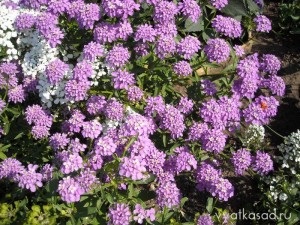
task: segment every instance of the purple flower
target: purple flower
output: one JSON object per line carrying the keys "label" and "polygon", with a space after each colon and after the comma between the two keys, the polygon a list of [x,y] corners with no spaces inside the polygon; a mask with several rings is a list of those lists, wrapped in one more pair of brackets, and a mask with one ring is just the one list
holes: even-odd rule
{"label": "purple flower", "polygon": [[75,15],[76,20],[77,20],[80,27],[83,28],[87,29],[91,29],[94,27],[94,23],[100,19],[100,6],[99,8],[98,4],[90,3],[89,4],[85,4],[81,5],[83,6]]}
{"label": "purple flower", "polygon": [[143,24],[138,26],[134,36],[134,39],[137,43],[137,41],[148,42],[153,42],[155,41],[156,33],[155,29],[150,25],[146,24]]}
{"label": "purple flower", "polygon": [[243,175],[246,170],[250,167],[252,160],[252,158],[250,153],[251,152],[246,149],[242,148],[233,153],[232,158],[233,159],[231,159],[235,169],[235,173],[238,175]]}
{"label": "purple flower", "polygon": [[79,82],[84,82],[88,83],[87,79],[92,77],[93,73],[93,70],[92,63],[86,60],[85,60],[76,64],[75,68],[73,70],[73,79],[75,79]]}
{"label": "purple flower", "polygon": [[148,55],[149,51],[149,45],[147,43],[140,42],[136,43],[136,44],[134,48],[134,50],[137,56],[144,56]]}
{"label": "purple flower", "polygon": [[46,181],[46,182],[51,180],[53,176],[53,167],[49,164],[45,164],[41,169],[40,173],[42,174],[42,181]]}
{"label": "purple flower", "polygon": [[188,140],[193,141],[200,141],[202,138],[204,133],[209,129],[207,124],[205,123],[193,123],[191,127],[189,129],[188,136]]}
{"label": "purple flower", "polygon": [[20,31],[32,28],[35,24],[36,20],[35,16],[34,16],[30,14],[25,13],[21,14],[16,18],[14,26],[18,31]]}
{"label": "purple flower", "polygon": [[234,47],[233,47],[235,51],[236,56],[241,57],[245,55],[245,51],[243,47],[239,45],[234,45]]}
{"label": "purple flower", "polygon": [[183,171],[189,171],[193,170],[197,168],[197,162],[194,156],[188,151],[181,151],[176,157],[176,172],[179,173]]}
{"label": "purple flower", "polygon": [[254,19],[254,21],[256,25],[256,31],[260,32],[264,32],[268,33],[270,33],[268,32],[272,30],[271,22],[266,16],[262,15],[257,15]]}
{"label": "purple flower", "polygon": [[16,159],[12,158],[6,158],[8,159],[4,159],[0,164],[0,179],[6,178],[11,179],[15,181],[18,181],[19,176],[25,172],[26,170],[22,163]]}
{"label": "purple flower", "polygon": [[108,214],[109,220],[108,225],[129,225],[130,221],[131,213],[129,208],[128,205],[127,205],[123,203],[117,203],[115,204],[109,208],[109,212]]}
{"label": "purple flower", "polygon": [[19,183],[18,182],[18,186],[24,189],[25,188],[31,191],[31,192],[35,192],[37,188],[38,187],[42,187],[42,179],[43,177],[41,173],[37,173],[36,171],[38,167],[37,165],[29,164],[28,166],[28,170],[25,170],[18,179]]}
{"label": "purple flower", "polygon": [[139,10],[140,6],[141,5],[137,4],[134,0],[103,0],[101,4],[102,7],[105,14],[112,18],[116,18],[114,17],[125,19],[134,14],[134,10]]}
{"label": "purple flower", "polygon": [[272,96],[268,97],[260,96],[261,97],[257,97],[252,103],[251,102],[247,108],[243,110],[243,116],[246,122],[250,124],[254,124],[261,125],[267,124],[269,122],[270,118],[275,116],[277,112],[277,107],[279,106],[279,102]]}
{"label": "purple flower", "polygon": [[89,114],[94,115],[101,114],[99,113],[103,112],[105,106],[107,102],[106,101],[104,96],[96,96],[94,95],[89,98],[86,105],[87,110]]}
{"label": "purple flower", "polygon": [[176,50],[179,55],[185,59],[191,59],[195,53],[196,54],[200,49],[201,44],[200,41],[196,37],[189,35],[188,35],[180,41],[177,45]]}
{"label": "purple flower", "polygon": [[104,55],[104,46],[95,42],[91,41],[93,42],[91,42],[84,46],[83,53],[83,59],[86,60],[90,60],[88,61],[94,62],[97,58],[98,57],[103,57]]}
{"label": "purple flower", "polygon": [[110,66],[115,68],[117,67],[121,67],[125,65],[128,61],[130,57],[130,53],[128,49],[118,45],[115,45],[108,53],[106,59],[106,63]]}
{"label": "purple flower", "polygon": [[90,88],[90,82],[85,80],[86,81],[78,81],[74,79],[72,79],[68,81],[65,86],[65,96],[68,100],[75,101],[79,101],[84,100],[87,96],[87,92]]}
{"label": "purple flower", "polygon": [[80,186],[79,182],[69,176],[65,177],[61,180],[59,182],[58,188],[58,192],[61,197],[62,200],[68,203],[76,202],[80,201],[80,198],[83,193],[84,195],[84,191],[82,187]]}
{"label": "purple flower", "polygon": [[116,37],[124,40],[127,40],[129,36],[131,36],[133,34],[133,30],[130,22],[126,20],[122,21],[120,23],[116,24]]}
{"label": "purple flower", "polygon": [[68,151],[63,151],[59,153],[58,152],[56,156],[61,163],[60,171],[64,174],[68,174],[72,172],[76,171],[82,168],[83,168],[83,160],[81,156],[77,153],[67,152]]}
{"label": "purple flower", "polygon": [[10,88],[16,87],[18,83],[18,79],[17,76],[19,72],[18,65],[15,63],[8,62],[4,62],[0,64],[0,86],[1,88],[5,88],[7,86]]}
{"label": "purple flower", "polygon": [[11,102],[16,103],[20,103],[24,101],[25,101],[26,95],[25,91],[23,87],[23,85],[17,85],[17,86],[13,88],[8,90],[8,101]]}
{"label": "purple flower", "polygon": [[155,51],[155,52],[160,59],[163,59],[167,57],[172,55],[175,52],[176,48],[176,44],[174,38],[170,36],[161,36],[158,40],[156,44]]}
{"label": "purple flower", "polygon": [[210,215],[208,214],[204,214],[200,215],[197,221],[197,225],[213,225],[213,221]]}
{"label": "purple flower", "polygon": [[220,10],[226,6],[228,4],[228,0],[210,0],[210,2],[216,9]]}
{"label": "purple flower", "polygon": [[226,142],[227,137],[221,130],[217,129],[208,129],[203,135],[201,139],[202,143],[202,148],[207,151],[217,153],[219,153],[224,149]]}
{"label": "purple flower", "polygon": [[63,149],[67,146],[70,141],[70,140],[67,136],[67,134],[61,133],[56,133],[52,135],[49,139],[49,143],[51,147],[55,150]]}
{"label": "purple flower", "polygon": [[114,88],[117,89],[129,89],[127,88],[135,83],[134,73],[130,73],[124,70],[120,70],[120,69],[116,71],[111,73],[111,74],[113,78]]}
{"label": "purple flower", "polygon": [[173,138],[178,138],[182,136],[185,129],[184,118],[183,114],[180,113],[180,111],[171,105],[166,105],[165,109],[161,116],[160,121],[160,127],[169,131],[170,131],[172,139]]}
{"label": "purple flower", "polygon": [[99,182],[97,176],[96,178],[96,173],[88,168],[86,168],[75,178],[76,180],[79,184],[83,190],[84,193],[86,193],[90,191],[92,187],[92,185],[97,183]]}
{"label": "purple flower", "polygon": [[49,136],[50,132],[49,134],[49,127],[39,125],[35,125],[34,127],[33,125],[31,132],[35,140],[36,139],[41,139]]}
{"label": "purple flower", "polygon": [[260,81],[258,79],[254,79],[259,77],[248,77],[246,78],[241,78],[237,80],[235,80],[232,89],[233,93],[240,98],[245,97],[249,99],[255,98],[254,97],[257,90],[258,90]]}
{"label": "purple flower", "polygon": [[134,217],[133,218],[138,224],[142,224],[144,219],[149,219],[150,221],[154,221],[155,219],[155,209],[153,208],[146,210],[139,204],[136,204],[133,213]]}
{"label": "purple flower", "polygon": [[117,146],[112,138],[111,138],[107,136],[102,136],[96,140],[94,146],[93,151],[97,154],[103,156],[109,156],[116,152]]}
{"label": "purple flower", "polygon": [[113,120],[121,120],[123,117],[124,112],[123,105],[115,99],[111,98],[113,99],[108,100],[104,110],[104,113],[107,118]]}
{"label": "purple flower", "polygon": [[242,33],[242,29],[241,24],[240,22],[230,17],[226,17],[219,15],[217,15],[212,21],[212,26],[217,32],[222,34],[225,36],[232,38],[236,38],[241,37]]}
{"label": "purple flower", "polygon": [[216,85],[211,81],[206,79],[202,80],[201,81],[201,88],[202,88],[204,93],[207,95],[211,96],[215,94],[217,91]]}
{"label": "purple flower", "polygon": [[151,116],[152,114],[157,113],[159,114],[163,112],[165,108],[165,106],[163,98],[161,96],[157,96],[155,97],[148,97],[146,101],[147,104],[145,108],[144,107],[144,111],[147,116]]}
{"label": "purple flower", "polygon": [[135,86],[132,86],[128,88],[127,93],[128,99],[129,101],[133,101],[134,102],[139,101],[141,100],[143,96],[143,92],[139,87]]}
{"label": "purple flower", "polygon": [[230,182],[226,179],[222,178],[221,177],[215,185],[214,191],[210,194],[212,194],[212,196],[216,196],[220,201],[226,201],[234,195],[234,188]]}
{"label": "purple flower", "polygon": [[176,4],[172,2],[169,2],[165,0],[162,0],[155,4],[154,11],[154,16],[153,18],[154,22],[158,23],[163,24],[169,23],[174,21],[175,17],[175,16],[178,12],[178,10]]}
{"label": "purple flower", "polygon": [[89,163],[90,167],[94,170],[98,170],[102,168],[103,164],[103,160],[101,156],[97,154],[92,154],[94,155],[91,155],[89,159]]}
{"label": "purple flower", "polygon": [[113,41],[117,40],[117,28],[113,25],[105,22],[101,22],[103,23],[98,24],[95,28],[93,32],[94,35],[94,39],[97,43],[104,44],[108,42],[109,43],[115,42]]}
{"label": "purple flower", "polygon": [[214,38],[216,39],[210,39],[207,41],[207,45],[204,47],[204,51],[207,56],[209,61],[212,62],[216,61],[217,63],[221,63],[226,61],[229,58],[230,54],[230,48],[226,41],[224,39],[218,38]]}
{"label": "purple flower", "polygon": [[70,6],[70,1],[68,0],[50,0],[48,4],[47,11],[53,14],[57,15],[62,14],[67,11],[67,10],[71,5]]}
{"label": "purple flower", "polygon": [[119,133],[120,137],[125,136],[123,137],[136,136],[136,135],[143,136],[148,136],[154,132],[156,127],[155,127],[154,123],[151,118],[148,118],[136,113],[127,116],[125,121],[122,125],[119,130]]}
{"label": "purple flower", "polygon": [[161,182],[156,190],[157,200],[157,204],[162,208],[166,207],[171,209],[172,208],[177,207],[180,203],[181,195],[180,191],[177,187],[175,183],[171,182],[163,182],[162,184]]}
{"label": "purple flower", "polygon": [[283,96],[285,93],[285,85],[284,81],[281,77],[274,75],[273,75],[268,78],[269,79],[262,80],[262,85],[265,87],[269,88],[274,95]]}
{"label": "purple flower", "polygon": [[83,122],[82,125],[82,131],[81,133],[83,137],[88,138],[94,139],[98,137],[100,134],[102,130],[102,125],[96,120],[91,120],[93,121]]}
{"label": "purple flower", "polygon": [[271,54],[264,54],[261,59],[261,61],[260,65],[261,69],[265,72],[267,72],[275,76],[280,69],[281,65],[281,63],[277,57]]}
{"label": "purple flower", "polygon": [[194,0],[183,0],[183,1],[178,3],[178,9],[183,15],[184,16],[188,18],[193,22],[196,23],[200,17],[201,15],[201,9],[197,2]]}
{"label": "purple flower", "polygon": [[37,105],[31,105],[33,106],[29,106],[26,108],[25,115],[26,121],[31,125],[33,124],[41,126],[49,127],[50,128],[52,124],[52,118],[49,112],[43,109],[42,108],[41,106]]}
{"label": "purple flower", "polygon": [[192,100],[190,100],[186,97],[181,97],[180,101],[177,106],[176,108],[182,113],[186,115],[192,112],[193,108],[193,104],[194,105]]}
{"label": "purple flower", "polygon": [[252,59],[251,57],[247,57],[247,58],[240,60],[237,66],[237,75],[242,78],[249,78],[258,79],[259,69],[259,65],[256,60]]}
{"label": "purple flower", "polygon": [[173,69],[174,73],[175,73],[179,76],[187,76],[191,75],[193,71],[190,65],[187,61],[185,61],[181,60],[183,61],[178,61],[178,62],[174,64]]}
{"label": "purple flower", "polygon": [[69,144],[68,148],[68,152],[69,151],[73,153],[75,153],[84,152],[86,150],[87,146],[86,144],[81,144],[78,138],[74,138],[76,139],[72,139]]}
{"label": "purple flower", "polygon": [[127,157],[122,158],[122,161],[119,170],[119,174],[122,176],[129,178],[133,180],[140,180],[145,178],[144,172],[145,174],[146,170],[146,163],[141,157],[137,156],[133,156],[129,158]]}
{"label": "purple flower", "polygon": [[55,60],[51,62],[47,65],[45,73],[50,83],[51,84],[55,85],[59,83],[63,78],[66,74],[69,68],[69,66],[65,63],[59,59],[55,59]]}
{"label": "purple flower", "polygon": [[160,37],[166,36],[170,36],[174,38],[178,33],[178,32],[175,22],[168,22],[170,23],[162,24],[155,24],[155,28],[157,35],[158,36],[162,36]]}
{"label": "purple flower", "polygon": [[271,171],[274,169],[273,166],[273,162],[269,154],[261,151],[257,151],[256,155],[253,161],[254,161],[252,166],[255,171],[261,175],[266,175]]}
{"label": "purple flower", "polygon": [[85,116],[78,110],[74,110],[72,113],[71,118],[68,120],[66,122],[68,129],[69,132],[74,132],[79,133],[82,126],[83,122],[85,118]]}

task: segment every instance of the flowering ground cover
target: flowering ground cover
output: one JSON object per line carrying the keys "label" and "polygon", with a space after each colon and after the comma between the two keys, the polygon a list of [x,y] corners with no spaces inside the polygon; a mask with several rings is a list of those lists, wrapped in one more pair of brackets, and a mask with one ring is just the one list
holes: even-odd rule
{"label": "flowering ground cover", "polygon": [[[208,1],[188,0],[175,1],[159,0],[107,0],[97,1],[69,0],[14,0],[0,2],[0,95],[1,126],[0,165],[0,212],[1,224],[191,224],[205,225],[218,224],[235,224],[240,221],[229,216],[233,211],[230,202],[241,196],[238,181],[248,177],[261,180],[261,189],[267,190],[264,185],[270,183],[267,176],[275,169],[273,160],[282,161],[287,168],[294,162],[270,155],[266,142],[264,126],[268,125],[276,115],[280,97],[285,94],[285,82],[277,74],[281,67],[281,61],[273,54],[246,53],[243,46],[255,32],[269,33],[272,29],[271,21],[262,12],[263,5],[261,1],[212,0]],[[189,211],[187,206],[196,201],[187,197],[186,186],[189,190],[200,195],[200,207]],[[294,134],[280,148],[284,155],[296,144],[299,134]],[[218,72],[213,74],[208,71],[214,67]],[[276,177],[275,182],[280,182],[280,177]]]}

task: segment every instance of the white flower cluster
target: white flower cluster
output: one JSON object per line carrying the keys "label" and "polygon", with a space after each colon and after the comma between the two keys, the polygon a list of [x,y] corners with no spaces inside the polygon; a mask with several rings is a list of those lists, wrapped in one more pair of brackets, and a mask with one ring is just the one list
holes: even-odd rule
{"label": "white flower cluster", "polygon": [[7,60],[9,61],[14,59],[17,60],[18,58],[18,51],[14,45],[12,41],[12,39],[17,37],[17,33],[13,25],[15,20],[19,14],[19,10],[14,10],[3,5],[2,5],[0,1],[0,52],[4,51],[7,55],[6,61]]}
{"label": "white flower cluster", "polygon": [[278,157],[278,160],[282,162],[282,168],[289,168],[292,174],[300,173],[300,129],[296,132],[291,134],[283,140],[285,142],[278,146],[278,148],[282,154],[282,156]]}
{"label": "white flower cluster", "polygon": [[257,146],[263,142],[264,140],[265,134],[265,130],[263,126],[257,125],[250,125],[247,130],[246,129],[245,135],[242,141],[244,145],[248,147],[251,146]]}
{"label": "white flower cluster", "polygon": [[286,137],[284,141],[278,148],[282,154],[280,157],[276,157],[277,161],[281,166],[282,170],[276,173],[272,176],[267,177],[263,178],[264,182],[269,185],[269,193],[274,202],[280,201],[284,202],[289,200],[289,196],[293,196],[293,199],[300,194],[298,190],[300,190],[300,130],[296,131],[298,132],[293,133]]}

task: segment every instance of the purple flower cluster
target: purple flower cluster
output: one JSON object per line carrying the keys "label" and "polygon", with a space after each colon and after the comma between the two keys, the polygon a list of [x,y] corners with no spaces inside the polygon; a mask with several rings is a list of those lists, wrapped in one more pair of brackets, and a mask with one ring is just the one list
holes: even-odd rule
{"label": "purple flower cluster", "polygon": [[69,68],[69,66],[65,63],[59,59],[55,59],[55,60],[51,62],[47,65],[45,73],[47,78],[50,83],[51,84],[55,85],[57,84],[63,79],[67,72]]}
{"label": "purple flower cluster", "polygon": [[216,85],[211,81],[206,79],[202,80],[201,81],[201,87],[203,91],[205,94],[210,96],[214,95],[217,91]]}
{"label": "purple flower cluster", "polygon": [[106,15],[112,18],[116,17],[119,18],[125,19],[133,15],[135,10],[139,10],[140,9],[140,5],[138,4],[133,0],[103,0],[101,4],[103,10]]}
{"label": "purple flower cluster", "polygon": [[173,208],[179,206],[181,197],[181,195],[180,191],[177,187],[175,183],[170,181],[166,181],[159,184],[158,188],[156,189],[157,203],[161,208],[167,207],[168,208]]}
{"label": "purple flower cluster", "polygon": [[242,30],[241,23],[238,21],[230,17],[226,17],[219,15],[217,15],[212,21],[212,27],[218,32],[224,35],[225,36],[232,38],[237,38],[241,36],[242,34]]}
{"label": "purple flower cluster", "polygon": [[140,204],[136,204],[138,205],[135,205],[135,208],[133,212],[134,218],[133,216],[134,221],[135,221],[139,224],[143,224],[143,220],[146,219],[151,221],[151,222],[155,220],[155,210],[156,209],[152,208],[145,210]]}
{"label": "purple flower cluster", "polygon": [[104,46],[95,42],[91,42],[84,46],[83,53],[83,58],[84,60],[88,60],[92,62],[96,60],[98,56],[99,57],[103,57],[104,55]]}
{"label": "purple flower cluster", "polygon": [[220,10],[226,6],[228,4],[228,0],[210,0],[210,2],[216,9]]}
{"label": "purple flower cluster", "polygon": [[196,23],[200,17],[201,15],[201,9],[197,2],[194,0],[183,0],[183,1],[178,3],[178,9],[182,14],[184,16],[188,18],[193,22]]}
{"label": "purple flower cluster", "polygon": [[197,184],[198,182],[197,188],[201,191],[206,190],[212,194],[212,195],[217,197],[219,200],[224,201],[228,201],[229,198],[233,196],[234,192],[234,189],[231,183],[226,179],[222,178],[221,173],[221,171],[216,169],[211,165],[205,162],[201,164],[197,170],[196,176]]}
{"label": "purple flower cluster", "polygon": [[35,24],[36,20],[35,16],[34,16],[30,14],[24,13],[22,14],[21,14],[16,18],[15,23],[14,25],[17,30],[20,31],[32,28]]}
{"label": "purple flower cluster", "polygon": [[204,215],[200,215],[197,221],[197,225],[213,225],[213,221],[210,215],[208,214],[202,214]]}
{"label": "purple flower cluster", "polygon": [[278,58],[275,56],[271,54],[264,54],[261,58],[261,62],[260,64],[262,71],[269,73],[273,75],[276,75],[280,68],[281,68],[281,64]]}
{"label": "purple flower cluster", "polygon": [[18,183],[18,186],[21,188],[30,190],[31,192],[35,192],[37,189],[37,187],[42,187],[43,183],[42,185],[43,175],[40,173],[36,172],[36,171],[38,167],[37,165],[29,164],[27,168],[27,170],[21,163],[21,162],[15,159],[11,158],[6,159],[0,163],[0,179],[6,178]]}
{"label": "purple flower cluster", "polygon": [[250,153],[251,152],[246,149],[244,149],[242,148],[233,153],[232,158],[232,162],[234,166],[235,170],[235,173],[238,175],[243,175],[245,171],[249,168],[252,162],[252,158]]}
{"label": "purple flower cluster", "polygon": [[131,213],[129,208],[128,205],[127,205],[123,203],[116,203],[116,204],[110,207],[108,215],[109,219],[108,225],[129,225],[131,216]]}
{"label": "purple flower cluster", "polygon": [[270,118],[275,116],[277,112],[277,107],[279,106],[279,102],[272,96],[268,97],[261,96],[256,98],[253,102],[249,104],[247,108],[243,110],[243,116],[246,122],[250,124],[254,124],[261,125],[267,124],[269,122]]}
{"label": "purple flower cluster", "polygon": [[265,175],[269,173],[269,172],[273,170],[273,162],[269,154],[261,151],[257,151],[256,155],[253,161],[253,169],[258,173],[261,175]]}
{"label": "purple flower cluster", "polygon": [[214,62],[220,63],[224,62],[229,58],[230,52],[230,48],[226,41],[224,39],[218,38],[214,38],[216,39],[210,39],[207,41],[207,45],[204,47],[204,51],[207,56],[209,61],[212,62],[216,61]]}
{"label": "purple flower cluster", "polygon": [[44,12],[37,17],[36,23],[36,27],[42,36],[47,40],[51,47],[55,47],[59,44],[61,44],[63,37],[64,39],[64,35],[63,33],[58,26],[58,18],[57,16],[53,14],[48,12]]}
{"label": "purple flower cluster", "polygon": [[275,75],[271,75],[268,79],[265,79],[261,81],[261,85],[262,87],[266,87],[270,89],[271,93],[275,95],[282,96],[285,94],[285,85],[284,80],[280,77]]}
{"label": "purple flower cluster", "polygon": [[116,68],[124,66],[128,61],[130,57],[130,53],[128,49],[124,47],[116,45],[107,53],[106,59],[106,63],[110,66],[114,68]]}
{"label": "purple flower cluster", "polygon": [[34,125],[32,128],[32,134],[35,139],[40,139],[48,136],[49,135],[49,131],[52,125],[52,123],[53,121],[51,116],[47,111],[43,110],[41,106],[37,105],[31,105],[33,106],[28,106],[25,112],[25,118],[29,125]]}
{"label": "purple flower cluster", "polygon": [[187,76],[191,75],[193,71],[190,65],[187,61],[181,60],[183,61],[179,61],[173,65],[173,69],[174,73],[178,75],[179,76]]}
{"label": "purple flower cluster", "polygon": [[165,110],[161,113],[160,118],[160,127],[169,131],[170,131],[172,139],[173,138],[178,138],[182,136],[185,129],[184,118],[183,114],[177,109],[171,105],[166,105]]}
{"label": "purple flower cluster", "polygon": [[188,35],[179,42],[176,47],[176,50],[179,55],[185,59],[191,59],[200,49],[200,45],[201,45],[200,41],[196,37],[189,35]]}
{"label": "purple flower cluster", "polygon": [[186,115],[187,115],[192,112],[194,104],[192,100],[190,100],[186,97],[181,97],[180,101],[177,106],[176,108],[182,113]]}
{"label": "purple flower cluster", "polygon": [[114,88],[117,89],[124,89],[126,90],[135,83],[134,74],[128,72],[123,70],[117,70],[111,74],[113,78]]}
{"label": "purple flower cluster", "polygon": [[272,29],[271,22],[266,16],[262,15],[257,15],[254,19],[255,24],[256,22],[256,31],[261,32],[267,32],[267,33],[271,31]]}

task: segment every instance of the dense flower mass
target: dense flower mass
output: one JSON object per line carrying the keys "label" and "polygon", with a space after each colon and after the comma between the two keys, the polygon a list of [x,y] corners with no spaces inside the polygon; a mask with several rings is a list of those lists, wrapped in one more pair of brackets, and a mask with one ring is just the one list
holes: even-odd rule
{"label": "dense flower mass", "polygon": [[212,24],[213,28],[218,32],[224,35],[225,36],[232,38],[237,38],[241,36],[242,34],[242,30],[241,23],[238,21],[230,17],[226,17],[219,15],[218,15],[213,19]]}
{"label": "dense flower mass", "polygon": [[266,16],[262,15],[257,15],[255,19],[254,20],[255,24],[256,22],[256,31],[261,32],[267,32],[267,33],[271,31],[272,28],[271,23],[271,22]]}
{"label": "dense flower mass", "polygon": [[[277,76],[281,64],[276,55],[255,53],[247,56],[242,45],[232,46],[237,40],[231,39],[246,37],[250,25],[242,28],[241,22],[230,17],[230,7],[222,9],[233,2],[227,0],[103,0],[103,1],[84,1],[84,0],[12,0],[0,1],[0,179],[4,187],[1,192],[8,203],[0,203],[0,216],[21,224],[111,224],[111,225],[129,225],[130,224],[174,224],[194,221],[197,225],[212,225],[216,218],[204,212],[197,212],[191,221],[182,213],[187,178],[196,182],[196,187],[210,202],[213,198],[217,209],[218,201],[227,201],[234,196],[233,174],[241,176],[250,171],[263,176],[273,170],[272,156],[267,153],[267,148],[258,145],[264,142],[264,126],[276,115],[279,101],[276,96],[284,96],[285,86],[282,77]],[[246,16],[249,24],[256,24],[256,31],[268,32],[272,28],[269,19],[252,11]],[[250,19],[257,15],[253,23],[250,23]]]}
{"label": "dense flower mass", "polygon": [[225,62],[228,58],[230,54],[230,48],[229,46],[224,39],[218,38],[214,39],[209,39],[206,46],[204,47],[204,51],[206,54],[210,62],[214,62],[215,61],[219,63]]}

